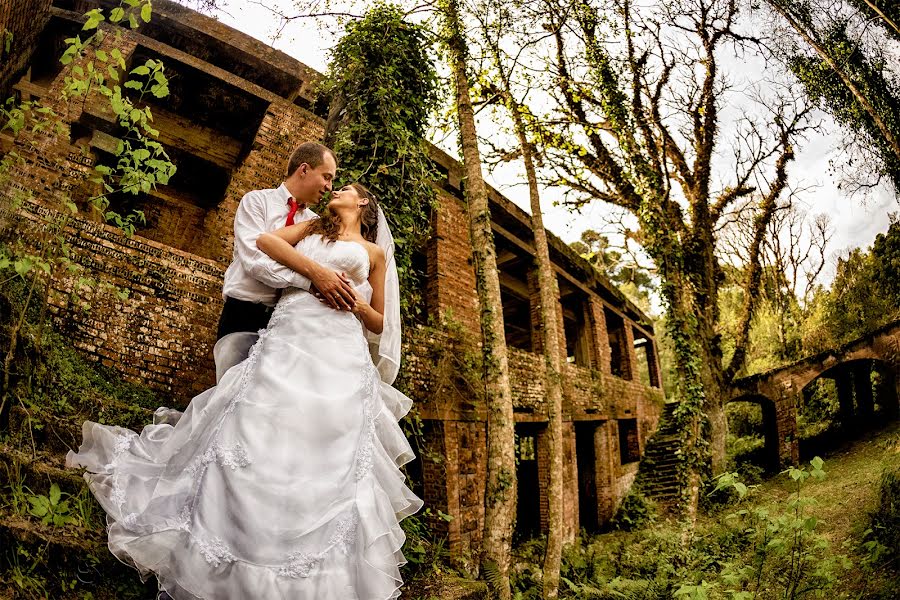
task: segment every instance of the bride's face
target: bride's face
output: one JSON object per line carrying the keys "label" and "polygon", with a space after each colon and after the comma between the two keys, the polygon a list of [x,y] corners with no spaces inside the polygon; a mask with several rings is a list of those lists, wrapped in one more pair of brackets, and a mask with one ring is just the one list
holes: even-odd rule
{"label": "bride's face", "polygon": [[350,185],[346,185],[338,190],[332,192],[331,199],[328,205],[333,211],[339,209],[354,209],[359,207],[364,204],[363,200],[355,188]]}

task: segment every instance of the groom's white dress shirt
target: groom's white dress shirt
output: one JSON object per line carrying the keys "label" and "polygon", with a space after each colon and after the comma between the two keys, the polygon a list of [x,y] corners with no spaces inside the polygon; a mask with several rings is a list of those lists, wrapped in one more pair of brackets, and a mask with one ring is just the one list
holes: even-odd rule
{"label": "groom's white dress shirt", "polygon": [[[309,279],[275,261],[257,248],[256,241],[262,232],[270,232],[285,226],[289,210],[288,202],[291,195],[285,185],[281,184],[278,188],[252,191],[243,196],[238,207],[234,222],[234,245],[233,260],[225,274],[222,293],[224,297],[274,306],[279,296],[278,290],[289,287],[296,287],[309,290],[311,283]],[[317,218],[316,214],[307,208],[296,213],[294,219],[295,223]]]}

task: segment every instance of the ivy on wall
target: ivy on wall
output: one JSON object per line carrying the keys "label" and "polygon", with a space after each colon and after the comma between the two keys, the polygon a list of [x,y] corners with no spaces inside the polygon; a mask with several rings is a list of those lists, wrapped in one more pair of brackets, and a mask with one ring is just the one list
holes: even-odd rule
{"label": "ivy on wall", "polygon": [[423,315],[424,302],[420,284],[425,275],[414,264],[414,253],[421,251],[430,233],[430,215],[436,204],[436,194],[432,185],[436,178],[425,135],[428,119],[438,102],[437,79],[424,28],[405,21],[405,14],[396,5],[378,3],[363,18],[348,25],[346,34],[334,49],[326,77],[320,89],[320,96],[328,102],[329,113],[324,141],[335,150],[340,162],[340,178],[345,182],[359,181],[373,192],[382,204],[396,242],[396,256],[401,289],[402,314],[407,323]]}

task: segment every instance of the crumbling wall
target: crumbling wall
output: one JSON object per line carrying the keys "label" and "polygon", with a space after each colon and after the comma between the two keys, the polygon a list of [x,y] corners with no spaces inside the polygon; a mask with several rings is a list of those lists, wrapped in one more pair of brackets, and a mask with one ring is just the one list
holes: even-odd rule
{"label": "crumbling wall", "polygon": [[0,0],[0,101],[4,101],[10,94],[13,81],[27,66],[30,57],[35,48],[40,34],[49,18],[51,0]]}

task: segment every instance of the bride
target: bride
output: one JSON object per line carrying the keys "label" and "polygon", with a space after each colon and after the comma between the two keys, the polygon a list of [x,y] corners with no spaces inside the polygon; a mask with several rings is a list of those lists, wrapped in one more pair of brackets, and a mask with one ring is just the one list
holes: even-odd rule
{"label": "bride", "polygon": [[[398,521],[417,511],[423,503],[408,488],[399,467],[414,456],[397,422],[410,408],[410,400],[390,386],[398,372],[400,347],[399,292],[391,233],[372,193],[356,183],[335,192],[324,216],[260,236],[258,247],[284,265],[301,270],[312,260],[347,275],[356,288],[353,312],[333,310],[307,291],[291,288],[281,296],[267,329],[262,330],[247,359],[227,371],[216,386],[193,398],[183,413],[161,407],[139,435],[128,429],[85,422],[80,452],[67,455],[67,466],[84,467],[90,488],[108,514],[109,549],[118,559],[138,569],[144,579],[154,572],[162,588],[175,599],[385,600],[400,597],[403,533]],[[218,345],[243,344],[241,332],[223,338]]]}

